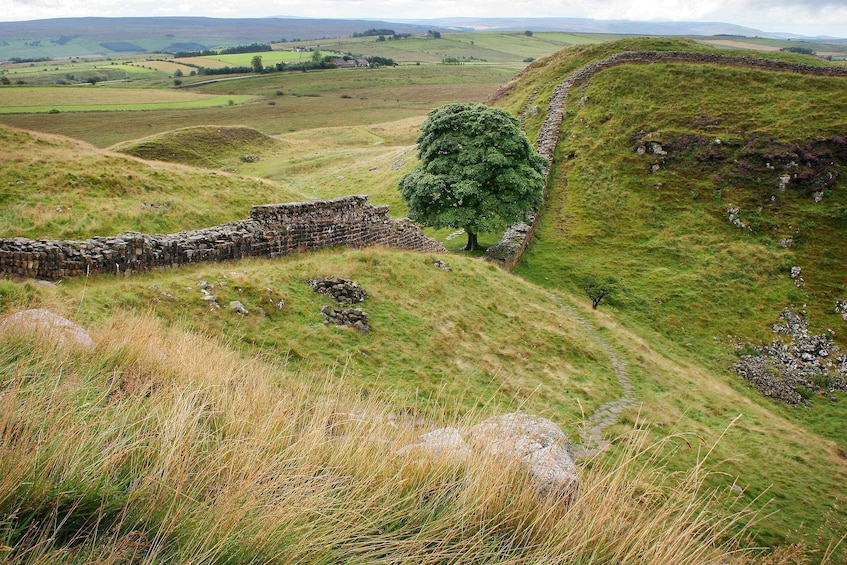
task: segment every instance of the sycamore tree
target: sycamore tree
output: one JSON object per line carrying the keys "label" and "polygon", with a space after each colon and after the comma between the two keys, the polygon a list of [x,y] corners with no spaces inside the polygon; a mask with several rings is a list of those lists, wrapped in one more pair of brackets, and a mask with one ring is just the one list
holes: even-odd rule
{"label": "sycamore tree", "polygon": [[426,226],[463,228],[468,236],[466,250],[478,249],[478,233],[502,230],[506,225],[525,220],[529,212],[536,211],[542,202],[546,160],[536,152],[520,128],[517,120],[505,111],[478,104],[448,104],[432,111],[422,125],[418,142],[419,167],[403,176],[398,187],[409,208],[409,218]]}

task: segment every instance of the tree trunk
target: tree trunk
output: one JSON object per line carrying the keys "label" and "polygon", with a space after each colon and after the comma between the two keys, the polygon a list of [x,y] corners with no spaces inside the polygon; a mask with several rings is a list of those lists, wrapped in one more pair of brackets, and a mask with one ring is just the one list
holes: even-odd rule
{"label": "tree trunk", "polygon": [[477,234],[466,230],[468,238],[467,243],[464,249],[466,251],[473,251],[479,249],[478,239],[477,238]]}

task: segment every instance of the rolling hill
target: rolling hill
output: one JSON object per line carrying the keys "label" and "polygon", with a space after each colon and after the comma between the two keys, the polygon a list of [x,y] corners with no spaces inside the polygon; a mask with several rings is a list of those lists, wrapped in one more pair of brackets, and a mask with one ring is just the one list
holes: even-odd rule
{"label": "rolling hill", "polygon": [[[333,250],[272,260],[199,265],[136,276],[68,279],[53,287],[31,281],[0,280],[0,309],[49,308],[92,330],[94,350],[68,351],[25,335],[8,335],[0,349],[1,465],[13,471],[0,480],[0,551],[25,562],[108,560],[355,563],[415,562],[590,563],[837,563],[844,557],[846,460],[845,393],[806,391],[803,404],[792,406],[767,398],[733,371],[735,361],[776,337],[771,329],[785,310],[804,311],[812,334],[826,334],[844,349],[847,324],[835,311],[835,301],[845,299],[843,117],[847,112],[844,79],[682,61],[611,66],[572,86],[554,155],[549,193],[532,243],[513,274],[465,255],[419,255],[384,249]],[[150,230],[140,209],[150,194],[168,194],[170,209],[157,211],[169,231],[224,221],[245,201],[300,199],[287,185],[98,150],[71,139],[2,128],[3,205],[24,220],[8,221],[2,236],[67,237],[109,229],[107,205],[133,208],[120,223]],[[557,423],[585,451],[609,441],[606,452],[580,460],[584,499],[568,507],[543,501],[511,470],[480,462],[434,465],[397,458],[398,449],[424,430],[516,410],[543,415]],[[259,144],[296,143],[298,163],[285,170],[265,161],[242,166],[253,175],[296,174],[297,187],[333,180],[332,192],[367,185],[368,174],[331,177],[331,163],[310,164],[323,150],[375,157],[381,193],[413,163],[389,166],[410,149],[410,121],[391,126],[317,129],[274,138],[238,129]],[[570,48],[536,61],[490,99],[520,116],[530,138],[538,138],[558,84],[584,66],[623,51],[718,52],[684,40],[641,39]],[[331,302],[305,282],[314,276],[340,276],[366,288],[371,331],[364,334],[326,323],[320,311]],[[175,160],[211,167],[242,154],[241,137],[213,133],[208,163],[186,153]],[[594,311],[580,286],[586,276],[617,278],[617,295]],[[195,128],[131,143],[157,159],[177,140],[210,130]],[[72,205],[72,228],[53,217],[65,201]],[[239,302],[248,314],[210,305],[209,295],[219,304]],[[781,54],[782,60],[821,65],[819,60]]]}

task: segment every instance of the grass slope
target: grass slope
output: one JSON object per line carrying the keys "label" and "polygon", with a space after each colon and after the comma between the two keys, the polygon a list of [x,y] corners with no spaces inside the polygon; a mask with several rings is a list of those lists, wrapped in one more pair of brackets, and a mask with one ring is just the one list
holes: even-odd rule
{"label": "grass slope", "polygon": [[[719,414],[765,411],[740,429],[735,451],[724,452],[742,477],[750,479],[759,492],[770,485],[778,512],[761,538],[769,543],[791,540],[794,532],[827,532],[819,540],[840,539],[844,531],[843,489],[828,478],[845,473],[847,399],[843,394],[812,399],[811,407],[792,409],[773,403],[737,379],[731,367],[738,341],[760,343],[774,338],[769,328],[785,307],[807,310],[814,332],[831,329],[844,347],[847,325],[834,311],[834,302],[844,298],[844,213],[847,203],[844,165],[836,149],[821,160],[835,179],[816,204],[801,175],[780,192],[779,179],[793,154],[799,168],[816,159],[811,142],[843,137],[847,100],[844,80],[696,65],[674,64],[612,67],[571,91],[547,204],[534,241],[515,272],[541,285],[580,294],[580,280],[586,276],[617,276],[623,288],[608,309],[660,351],[693,364],[685,379],[693,391],[645,398],[645,413],[663,412],[670,403],[685,411],[683,428],[695,421],[713,427]],[[533,66],[503,92],[499,103],[513,110],[537,103],[543,115],[553,87],[573,70],[616,51],[640,49],[704,49],[682,41],[638,40],[564,51]],[[788,274],[792,265],[802,266],[805,284],[796,288]],[[655,142],[669,154],[637,153],[637,147]],[[640,387],[667,387],[656,374],[647,374]],[[739,207],[745,228],[731,224],[727,209]],[[806,451],[803,436],[819,438],[826,447]],[[758,422],[773,417],[785,420],[772,429]],[[536,135],[540,119],[530,116],[526,126]],[[776,439],[786,429],[796,429],[794,440]],[[791,236],[795,243],[783,249],[777,241]],[[719,386],[726,390],[715,397],[704,392]],[[784,471],[798,461],[795,475]]]}
{"label": "grass slope", "polygon": [[278,183],[160,163],[151,163],[123,155],[101,151],[84,143],[65,138],[0,127],[0,158],[5,162],[0,177],[0,233],[4,237],[19,237],[65,239],[82,239],[131,231],[154,233],[168,233],[211,226],[247,218],[251,205],[304,200],[304,196]]}
{"label": "grass slope", "polygon": [[[583,474],[580,503],[567,507],[554,498],[542,499],[520,467],[478,457],[464,462],[402,456],[397,450],[427,428],[401,416],[389,419],[392,404],[358,397],[337,381],[339,372],[299,371],[240,356],[205,336],[163,327],[153,318],[122,313],[94,329],[95,349],[77,352],[28,335],[6,332],[0,346],[0,512],[0,556],[14,563],[342,563],[618,563],[622,564],[719,562],[735,565],[764,563],[756,553],[733,551],[736,544],[719,541],[738,518],[749,517],[742,506],[730,520],[720,518],[720,499],[703,485],[708,474],[699,466],[677,477],[660,472],[664,445],[645,445],[644,434],[631,434],[624,455]],[[471,424],[482,415],[477,411],[462,421]],[[637,463],[644,456],[652,459],[650,466]]]}
{"label": "grass slope", "polygon": [[279,145],[276,140],[252,128],[240,127],[199,126],[177,130],[135,141],[114,146],[111,150],[148,160],[164,161],[215,169],[228,169],[238,163],[241,156],[256,156],[277,149]]}

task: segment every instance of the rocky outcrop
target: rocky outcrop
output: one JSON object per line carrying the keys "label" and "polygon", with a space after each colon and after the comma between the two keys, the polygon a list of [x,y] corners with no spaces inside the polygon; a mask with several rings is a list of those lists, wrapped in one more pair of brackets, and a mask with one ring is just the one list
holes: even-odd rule
{"label": "rocky outcrop", "polygon": [[249,219],[206,229],[163,235],[151,235],[132,232],[112,237],[97,237],[83,241],[34,240],[22,238],[0,239],[0,273],[14,276],[53,280],[74,276],[109,273],[124,275],[199,262],[218,262],[249,257],[276,257],[298,252],[341,246],[357,247],[384,246],[423,252],[446,252],[445,247],[428,237],[409,219],[394,220],[388,216],[388,206],[373,206],[367,203],[367,196],[348,196],[333,200],[254,206]]}
{"label": "rocky outcrop", "polygon": [[[560,138],[561,126],[566,114],[564,109],[571,89],[574,85],[588,81],[597,73],[608,68],[625,64],[647,64],[667,62],[679,62],[695,64],[706,64],[739,67],[781,72],[788,72],[819,76],[836,77],[847,77],[847,68],[832,65],[816,66],[755,57],[726,55],[715,53],[701,53],[678,51],[629,51],[618,53],[605,59],[589,64],[573,73],[555,87],[549,103],[547,115],[542,125],[536,144],[536,150],[552,164],[556,147]],[[506,269],[511,269],[519,260],[534,232],[537,216],[532,214],[526,221],[526,226],[516,230],[511,227],[507,229],[499,243],[492,247],[492,253],[486,255],[488,259],[496,262]],[[524,242],[518,242],[515,238],[516,233],[524,233]],[[537,92],[530,96],[527,105],[535,103]],[[544,171],[549,185],[549,168]],[[523,109],[519,115],[523,116],[527,113]]]}
{"label": "rocky outcrop", "polygon": [[13,314],[0,321],[0,335],[10,331],[32,334],[56,343],[60,347],[67,347],[79,350],[87,350],[93,348],[94,344],[89,334],[85,329],[65,318],[45,309],[30,309]]}
{"label": "rocky outcrop", "polygon": [[505,463],[518,462],[527,467],[541,495],[561,497],[569,500],[578,491],[580,483],[576,467],[570,453],[571,444],[566,436],[556,424],[543,417],[517,412],[490,418],[474,426],[466,428],[441,428],[420,436],[416,443],[406,446],[399,451],[399,455],[440,458],[462,461],[474,458],[489,458],[502,459]]}
{"label": "rocky outcrop", "polygon": [[766,345],[755,348],[757,355],[741,355],[735,364],[737,374],[754,385],[760,392],[773,399],[793,405],[805,404],[810,397],[819,392],[847,391],[847,357],[837,346],[830,335],[824,334],[814,335],[809,332],[805,316],[785,309],[778,323],[771,327],[776,334],[787,337],[788,341],[777,339]]}

